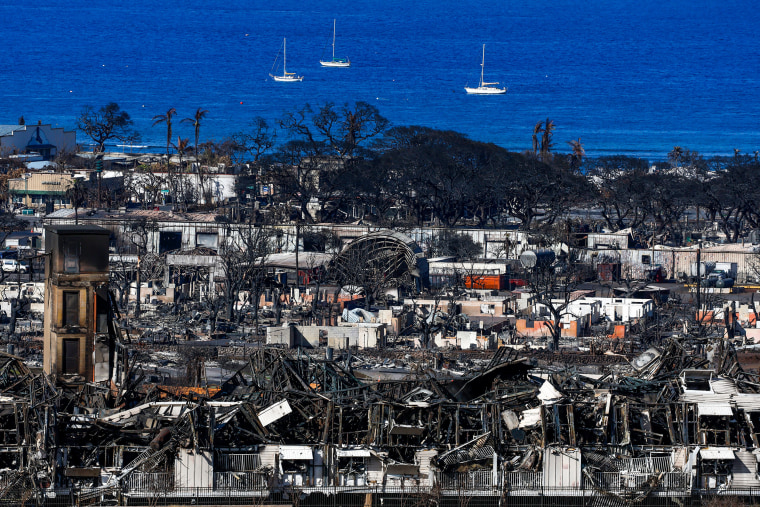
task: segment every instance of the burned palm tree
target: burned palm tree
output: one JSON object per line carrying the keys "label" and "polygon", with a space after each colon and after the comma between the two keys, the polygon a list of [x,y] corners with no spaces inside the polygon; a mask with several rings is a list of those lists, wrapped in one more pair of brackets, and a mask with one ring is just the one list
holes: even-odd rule
{"label": "burned palm tree", "polygon": [[683,151],[682,147],[678,146],[674,146],[672,150],[667,155],[669,160],[673,165],[674,167],[678,167],[683,156]]}
{"label": "burned palm tree", "polygon": [[179,169],[182,173],[183,163],[183,155],[190,151],[189,142],[189,138],[182,139],[182,138],[178,136],[176,144],[171,144],[177,152],[179,160]]}
{"label": "burned palm tree", "polygon": [[157,115],[153,117],[153,126],[161,123],[165,123],[167,128],[167,140],[166,144],[167,162],[167,167],[169,166],[170,152],[172,133],[172,118],[176,113],[176,109],[172,107],[165,114],[161,115]]}
{"label": "burned palm tree", "polygon": [[533,154],[538,157],[539,147],[539,136],[543,131],[543,121],[540,121],[534,126],[532,138],[532,142]]}
{"label": "burned palm tree", "polygon": [[546,123],[545,121],[542,137],[540,150],[541,152],[541,159],[546,162],[549,158],[551,149],[553,146],[552,140],[553,132],[555,129],[555,125],[553,121],[547,118]]}
{"label": "burned palm tree", "polygon": [[183,168],[183,155],[187,153],[190,149],[189,144],[189,138],[182,139],[182,138],[178,136],[177,141],[173,146],[177,152],[179,160],[179,170],[177,175],[170,176],[170,184],[172,188],[173,195],[172,197],[178,201],[184,203],[186,208],[190,196],[192,194],[187,178],[182,176]]}
{"label": "burned palm tree", "polygon": [[567,143],[571,146],[570,162],[570,166],[573,171],[577,170],[580,166],[585,155],[585,151],[581,143],[581,139],[579,137],[578,140],[572,140]]}
{"label": "burned palm tree", "polygon": [[201,125],[201,120],[207,115],[208,111],[198,108],[193,117],[181,120],[181,123],[191,123],[194,128],[195,141],[194,148],[194,153],[197,161],[198,158],[199,133]]}

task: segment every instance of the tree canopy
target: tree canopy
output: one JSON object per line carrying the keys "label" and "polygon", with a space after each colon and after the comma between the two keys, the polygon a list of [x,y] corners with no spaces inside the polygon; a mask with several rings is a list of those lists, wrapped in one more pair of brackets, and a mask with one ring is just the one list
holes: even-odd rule
{"label": "tree canopy", "polygon": [[113,139],[122,141],[128,138],[133,141],[140,138],[135,131],[131,130],[133,122],[129,115],[126,111],[122,111],[119,105],[115,102],[111,102],[97,110],[90,106],[85,106],[77,120],[77,128],[83,132],[92,139],[96,146],[95,151],[103,153],[105,148],[105,143]]}

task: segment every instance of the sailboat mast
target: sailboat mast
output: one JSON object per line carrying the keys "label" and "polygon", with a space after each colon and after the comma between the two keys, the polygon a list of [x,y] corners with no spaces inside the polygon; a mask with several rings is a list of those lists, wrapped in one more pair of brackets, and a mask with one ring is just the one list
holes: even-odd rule
{"label": "sailboat mast", "polygon": [[286,69],[286,38],[284,38],[283,41],[283,75],[285,75],[287,74]]}
{"label": "sailboat mast", "polygon": [[484,62],[485,48],[485,44],[483,44],[482,59],[481,68],[481,72],[480,85],[478,86],[483,86],[484,76]]}
{"label": "sailboat mast", "polygon": [[336,21],[334,18],[334,29],[333,34],[332,49],[332,53],[333,61],[335,58],[335,43],[336,25]]}

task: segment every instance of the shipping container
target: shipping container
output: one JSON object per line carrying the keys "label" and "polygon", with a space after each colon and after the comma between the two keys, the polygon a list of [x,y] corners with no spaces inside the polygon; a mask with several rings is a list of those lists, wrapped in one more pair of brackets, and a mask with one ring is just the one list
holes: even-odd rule
{"label": "shipping container", "polygon": [[507,290],[509,286],[509,274],[491,274],[487,275],[465,275],[465,287],[472,289],[491,290]]}

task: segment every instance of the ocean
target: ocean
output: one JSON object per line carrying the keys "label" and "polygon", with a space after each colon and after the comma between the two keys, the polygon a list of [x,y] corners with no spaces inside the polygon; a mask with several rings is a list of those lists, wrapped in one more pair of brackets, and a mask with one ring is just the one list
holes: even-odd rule
{"label": "ocean", "polygon": [[[607,1],[549,0],[510,1],[429,0],[285,1],[236,0],[94,1],[5,0],[0,6],[3,49],[0,53],[0,124],[15,124],[21,115],[29,123],[44,122],[72,130],[84,105],[99,107],[113,100],[131,115],[145,145],[165,146],[165,126],[152,126],[152,118],[175,107],[178,119],[191,117],[198,107],[209,111],[200,131],[201,140],[219,140],[246,129],[257,116],[275,122],[285,113],[310,105],[364,101],[376,106],[394,125],[421,125],[460,132],[476,140],[495,143],[515,151],[530,149],[533,125],[549,117],[556,124],[555,151],[569,152],[567,141],[580,139],[588,155],[625,154],[662,160],[675,144],[708,155],[760,150],[758,8],[753,2],[735,0]],[[483,43],[485,48],[485,78],[509,87],[502,96],[467,96],[462,87],[478,83]],[[267,76],[286,37],[288,70],[305,76],[301,83],[277,83]],[[318,61],[329,56],[333,19],[337,20],[336,55],[350,57],[352,68],[322,68]],[[193,125],[175,123],[174,134],[193,139]]]}

